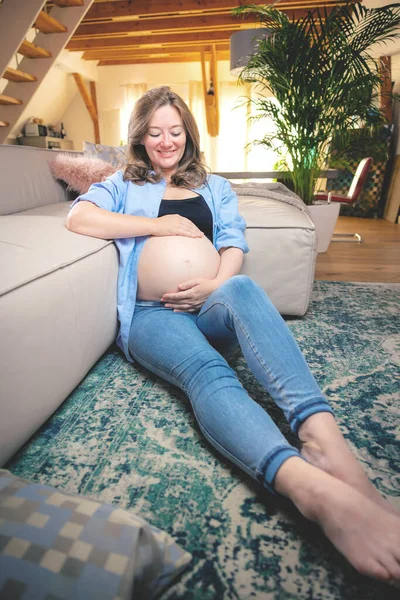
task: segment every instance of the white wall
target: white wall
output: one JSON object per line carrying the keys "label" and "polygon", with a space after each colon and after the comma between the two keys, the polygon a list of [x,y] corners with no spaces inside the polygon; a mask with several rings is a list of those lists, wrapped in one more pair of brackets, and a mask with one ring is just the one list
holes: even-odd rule
{"label": "white wall", "polygon": [[68,140],[72,140],[74,144],[74,150],[81,151],[83,150],[83,143],[85,140],[90,141],[94,141],[94,130],[93,123],[90,117],[87,109],[73,79],[72,75],[70,75],[75,91],[74,96],[64,112],[59,117],[60,122],[63,122],[67,137]]}

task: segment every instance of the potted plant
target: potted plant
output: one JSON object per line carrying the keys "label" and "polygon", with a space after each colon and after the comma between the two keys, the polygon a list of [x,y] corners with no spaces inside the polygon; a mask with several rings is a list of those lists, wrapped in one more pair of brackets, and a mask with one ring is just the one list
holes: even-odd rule
{"label": "potted plant", "polygon": [[[351,130],[362,127],[370,135],[385,124],[385,117],[379,106],[382,78],[382,62],[372,57],[371,48],[375,43],[383,43],[400,36],[400,4],[390,5],[379,8],[366,8],[360,2],[335,6],[330,13],[326,8],[309,10],[305,16],[297,20],[291,18],[273,6],[242,6],[233,10],[234,15],[255,16],[269,32],[260,41],[239,76],[239,82],[252,84],[257,95],[247,100],[252,106],[255,120],[271,118],[277,131],[254,141],[278,152],[284,170],[290,172],[291,186],[307,205],[312,205],[316,183],[322,172],[329,164],[332,139],[340,137],[342,143],[352,144]],[[337,214],[330,234],[335,227],[340,205],[324,205],[320,210],[333,210]],[[399,94],[389,94],[395,99],[400,99]]]}

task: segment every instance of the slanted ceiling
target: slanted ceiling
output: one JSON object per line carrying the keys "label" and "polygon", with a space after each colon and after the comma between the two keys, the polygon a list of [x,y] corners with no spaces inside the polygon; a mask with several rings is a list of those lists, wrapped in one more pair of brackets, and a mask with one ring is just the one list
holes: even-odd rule
{"label": "slanted ceiling", "polygon": [[[254,27],[257,22],[249,18],[234,17],[231,13],[232,8],[245,4],[265,5],[273,2],[254,0],[245,1],[241,0],[95,0],[66,46],[69,51],[84,51],[82,59],[98,61],[98,66],[174,62],[200,62],[202,53],[207,60],[213,55],[218,60],[229,60],[229,38],[235,31]],[[325,6],[329,12],[334,5],[344,3],[331,0],[280,0],[274,5],[289,15],[298,18],[306,14],[308,9]]]}

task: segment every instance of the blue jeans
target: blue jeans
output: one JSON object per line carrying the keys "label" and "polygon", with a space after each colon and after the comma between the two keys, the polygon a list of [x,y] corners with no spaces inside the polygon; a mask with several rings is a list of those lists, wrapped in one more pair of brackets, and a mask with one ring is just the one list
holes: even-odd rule
{"label": "blue jeans", "polygon": [[130,330],[129,348],[133,358],[150,371],[182,389],[189,399],[202,432],[215,448],[272,492],[276,472],[289,457],[302,455],[286,439],[266,412],[246,392],[234,371],[222,355],[239,344],[250,369],[284,413],[293,431],[297,433],[299,426],[312,414],[332,411],[311,373],[299,348],[286,324],[261,288],[247,276],[237,275],[222,284],[207,300],[198,313],[174,312],[159,302],[137,301]]}

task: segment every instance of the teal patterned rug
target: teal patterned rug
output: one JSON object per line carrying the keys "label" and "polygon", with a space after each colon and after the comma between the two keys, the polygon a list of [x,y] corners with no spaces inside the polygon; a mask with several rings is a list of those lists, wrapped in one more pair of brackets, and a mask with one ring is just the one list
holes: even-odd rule
{"label": "teal patterned rug", "polygon": [[[181,392],[141,369],[127,363],[114,346],[93,368],[81,384],[7,466],[13,473],[29,479],[87,495],[134,510],[156,526],[166,530],[194,556],[192,565],[163,596],[163,600],[383,600],[399,598],[398,592],[388,586],[357,574],[325,538],[317,527],[304,519],[288,502],[274,498],[215,452],[201,436],[187,401]],[[400,404],[399,400],[400,316],[399,286],[392,285],[316,282],[310,309],[304,318],[287,320],[319,383],[335,410],[338,421],[352,448],[381,492],[400,508]],[[251,396],[267,409],[288,437],[290,433],[279,411],[249,371],[239,353],[231,362]]]}

